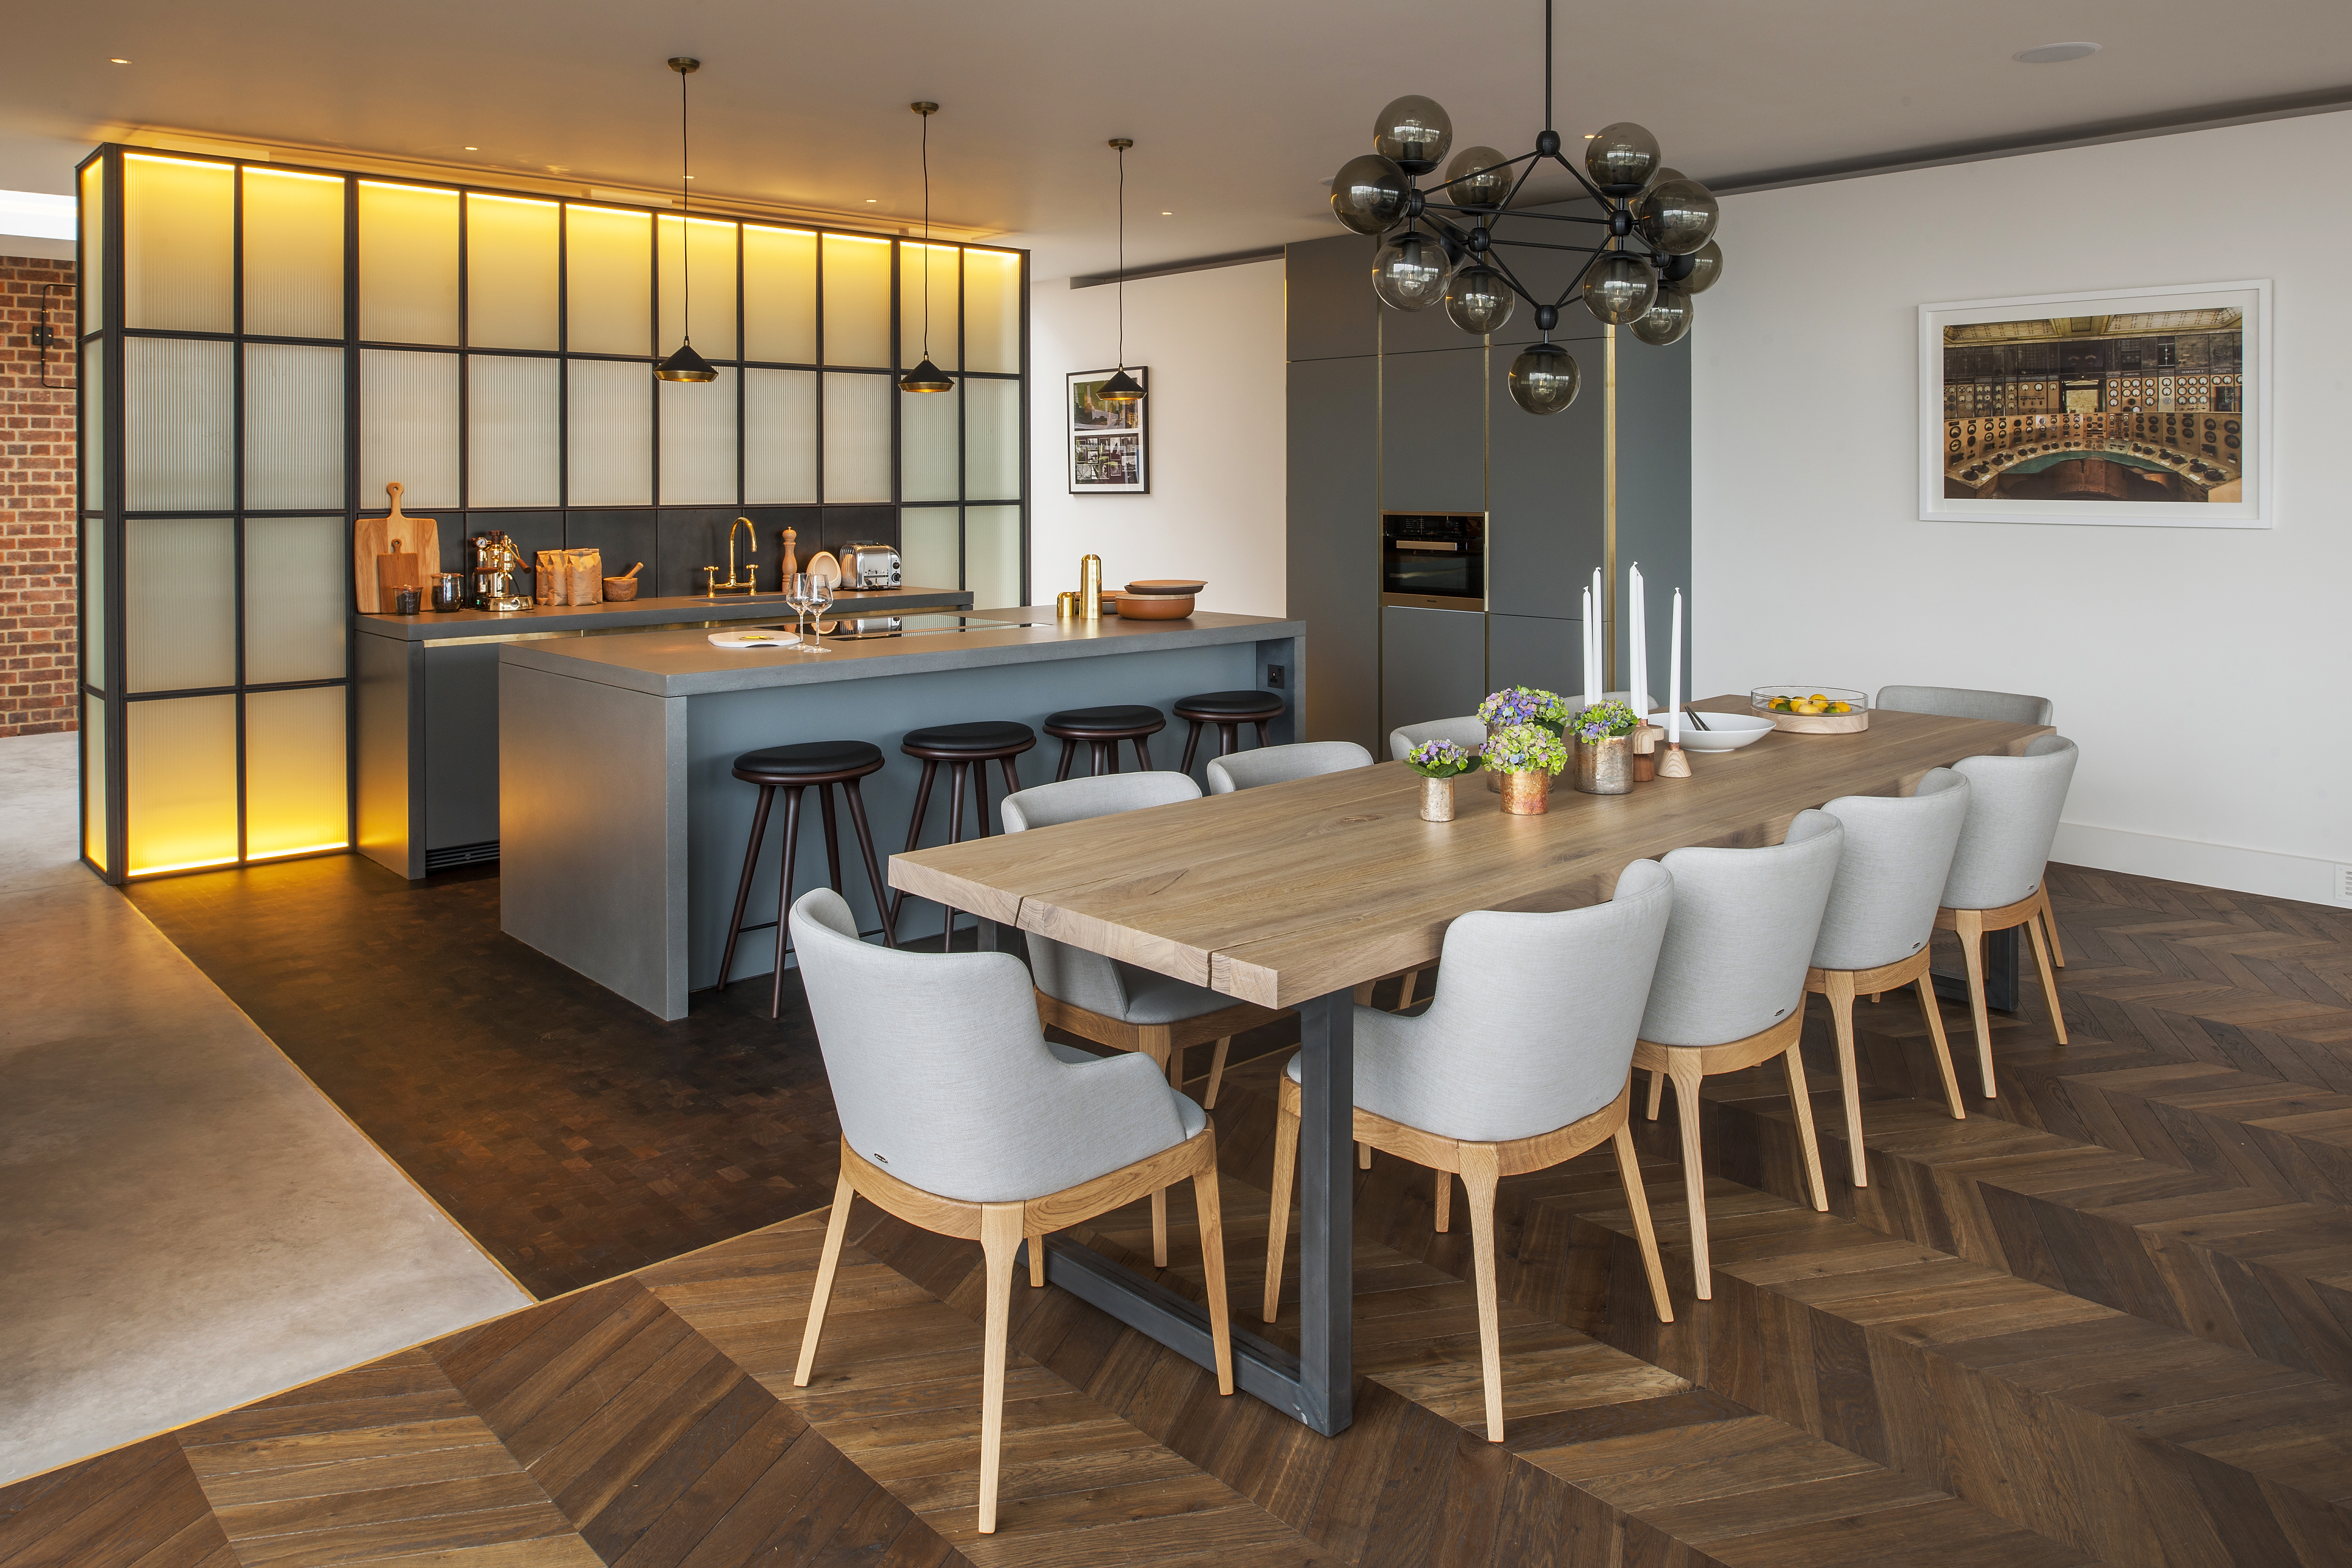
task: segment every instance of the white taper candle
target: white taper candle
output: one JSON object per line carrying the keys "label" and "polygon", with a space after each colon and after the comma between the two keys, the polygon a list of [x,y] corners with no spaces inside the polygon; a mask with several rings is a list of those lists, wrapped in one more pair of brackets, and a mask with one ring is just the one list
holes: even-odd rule
{"label": "white taper candle", "polygon": [[1670,675],[1667,738],[1669,745],[1679,745],[1679,717],[1683,701],[1682,682],[1683,597],[1680,587],[1674,591],[1671,617]]}

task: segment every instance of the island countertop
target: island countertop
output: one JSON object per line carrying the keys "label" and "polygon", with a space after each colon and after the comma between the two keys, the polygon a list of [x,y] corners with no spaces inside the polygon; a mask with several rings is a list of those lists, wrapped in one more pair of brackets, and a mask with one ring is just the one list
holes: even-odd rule
{"label": "island countertop", "polygon": [[[751,595],[647,597],[588,605],[537,607],[527,611],[494,612],[471,609],[409,616],[354,612],[351,619],[355,628],[371,635],[415,643],[581,633],[596,634],[699,622],[793,617],[794,613],[778,592]],[[844,591],[834,600],[834,613],[873,615],[970,606],[970,591],[906,585],[899,588]]]}
{"label": "island countertop", "polygon": [[[1129,620],[1109,616],[1096,623],[1057,620],[1052,606],[961,611],[976,623],[1004,623],[865,640],[824,640],[823,654],[795,648],[730,650],[713,647],[703,630],[693,629],[507,644],[500,651],[503,663],[667,699],[995,666],[1026,665],[1112,654],[1135,654],[1303,637],[1303,622],[1202,612],[1181,620]],[[883,606],[861,604],[856,607],[869,616]],[[960,612],[924,612],[945,619]],[[773,624],[790,626],[790,611]]]}

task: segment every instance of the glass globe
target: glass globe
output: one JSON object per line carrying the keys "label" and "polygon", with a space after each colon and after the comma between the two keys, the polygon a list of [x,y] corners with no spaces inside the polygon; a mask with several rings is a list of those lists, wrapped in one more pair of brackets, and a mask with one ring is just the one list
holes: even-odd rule
{"label": "glass globe", "polygon": [[1686,178],[1680,171],[1661,164],[1651,175],[1644,191],[1654,189],[1659,184],[1670,181]]}
{"label": "glass globe", "polygon": [[1547,341],[1528,347],[1516,358],[1507,378],[1511,397],[1523,409],[1537,416],[1562,412],[1573,403],[1580,387],[1580,374],[1575,360],[1564,348]]}
{"label": "glass globe", "polygon": [[1690,255],[1695,268],[1683,281],[1682,286],[1686,291],[1694,295],[1712,286],[1722,276],[1723,254],[1717,241],[1711,239]]}
{"label": "glass globe", "polygon": [[1587,307],[1597,319],[1612,325],[1629,325],[1650,309],[1659,285],[1647,259],[1629,252],[1614,251],[1599,256],[1586,274],[1582,293]]}
{"label": "glass globe", "polygon": [[1452,142],[1453,128],[1447,112],[1433,100],[1422,95],[1407,95],[1392,101],[1381,110],[1374,125],[1374,150],[1411,174],[1424,174],[1434,171],[1444,159]]}
{"label": "glass globe", "polygon": [[1404,216],[1411,181],[1392,160],[1375,153],[1360,155],[1346,163],[1331,183],[1330,200],[1333,211],[1343,225],[1357,233],[1370,236],[1383,234]]}
{"label": "glass globe", "polygon": [[1654,346],[1666,346],[1687,335],[1693,322],[1695,308],[1688,290],[1682,284],[1660,283],[1650,310],[1631,324],[1632,333],[1643,342]]}
{"label": "glass globe", "polygon": [[1498,206],[1508,193],[1514,175],[1503,153],[1488,146],[1473,146],[1455,153],[1447,169],[1447,189],[1454,202],[1467,206]]}
{"label": "glass globe", "polygon": [[1604,193],[1615,196],[1629,196],[1643,191],[1662,162],[1661,151],[1654,136],[1643,128],[1633,122],[1619,122],[1610,125],[1586,142],[1584,159],[1588,177]]}
{"label": "glass globe", "polygon": [[1710,240],[1720,214],[1717,199],[1698,182],[1683,179],[1659,182],[1639,198],[1633,207],[1637,228],[1651,244],[1667,254],[1681,255],[1695,251]]}
{"label": "glass globe", "polygon": [[1498,331],[1511,319],[1517,300],[1501,275],[1485,266],[1472,266],[1462,270],[1446,290],[1444,300],[1446,314],[1453,323],[1468,333],[1482,335]]}
{"label": "glass globe", "polygon": [[1408,232],[1395,237],[1382,246],[1375,258],[1373,284],[1376,293],[1387,304],[1401,310],[1418,311],[1438,303],[1444,294],[1453,264],[1443,243],[1435,237],[1417,232]]}

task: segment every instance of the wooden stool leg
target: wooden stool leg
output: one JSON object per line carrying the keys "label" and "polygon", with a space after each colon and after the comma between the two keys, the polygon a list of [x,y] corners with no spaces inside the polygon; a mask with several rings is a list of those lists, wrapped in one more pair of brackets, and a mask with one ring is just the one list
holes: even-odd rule
{"label": "wooden stool leg", "polygon": [[719,970],[717,989],[723,992],[727,986],[740,932],[747,902],[774,794],[774,786],[763,785],[760,789],[753,819]]}
{"label": "wooden stool leg", "polygon": [[1269,731],[1267,720],[1253,721],[1255,726],[1258,745],[1262,748],[1269,744]]}
{"label": "wooden stool leg", "polygon": [[789,936],[788,913],[792,902],[803,790],[805,786],[784,786],[786,796],[786,816],[782,860],[780,875],[778,911],[775,931],[775,960],[772,981],[772,1020],[780,1016],[782,989]]}
{"label": "wooden stool leg", "polygon": [[1939,1003],[1929,977],[1923,973],[1916,982],[1917,995],[1930,1033],[1949,1110],[1955,1120],[1965,1120],[1966,1114],[1943,1025]]}
{"label": "wooden stool leg", "polygon": [[1204,1282],[1211,1321],[1213,1352],[1221,1395],[1230,1395],[1234,1389],[1230,1335],[1230,1304],[1226,1281],[1218,1171],[1213,1155],[1204,1167],[1192,1177],[1203,1258]]}
{"label": "wooden stool leg", "polygon": [[1198,744],[1203,730],[1203,722],[1197,719],[1188,720],[1189,730],[1180,771],[1189,774],[1192,771],[1195,759]]}
{"label": "wooden stool leg", "polygon": [[2038,917],[2030,917],[2024,924],[2033,949],[2040,978],[2057,1043],[2063,1046],[2069,1044],[2059,994],[2056,991],[2051,956],[2044,941]]}
{"label": "wooden stool leg", "polygon": [[871,889],[880,909],[887,946],[896,948],[895,920],[876,858],[869,822],[864,807],[859,779],[844,780],[844,791]]}
{"label": "wooden stool leg", "polygon": [[[950,791],[949,843],[961,842],[962,816],[965,788],[970,769],[968,763],[953,762],[950,763]],[[952,952],[957,913],[954,909],[943,907],[943,952]],[[975,950],[979,942],[979,921],[975,919]]]}
{"label": "wooden stool leg", "polygon": [[1063,747],[1055,776],[1056,783],[1067,779],[1075,756],[1076,742],[1075,739],[1063,737]]}
{"label": "wooden stool leg", "polygon": [[1434,1211],[1433,1231],[1440,1234],[1447,1233],[1450,1228],[1454,1177],[1452,1173],[1443,1170],[1436,1170],[1435,1174]]}
{"label": "wooden stool leg", "polygon": [[1983,948],[1984,929],[1980,911],[1962,910],[1953,911],[1969,990],[1971,1013],[1979,1050],[1980,1072],[1984,1098],[1996,1099],[1995,1078],[1985,987]]}
{"label": "wooden stool leg", "polygon": [[1701,1070],[1697,1052],[1671,1051],[1667,1072],[1674,1084],[1683,1152],[1687,1215],[1691,1236],[1696,1294],[1699,1300],[1711,1300],[1711,1273],[1708,1262],[1705,1198],[1705,1175],[1699,1131]]}
{"label": "wooden stool leg", "polygon": [[971,783],[975,797],[975,811],[978,837],[984,838],[991,836],[986,779],[986,759],[982,759],[975,762],[971,770]]}
{"label": "wooden stool leg", "polygon": [[1833,1017],[1849,1142],[1849,1161],[1852,1184],[1858,1188],[1867,1186],[1866,1153],[1864,1142],[1853,1015],[1855,994],[1853,974],[1851,971],[1825,971],[1826,994]]}
{"label": "wooden stool leg", "polygon": [[1005,794],[1009,795],[1018,793],[1023,788],[1018,773],[1015,756],[1006,755],[998,759]]}
{"label": "wooden stool leg", "polygon": [[[1147,772],[1155,771],[1150,752],[1148,734],[1132,737],[1134,749],[1138,758],[1140,771]],[[1112,748],[1115,758],[1116,745],[1114,742]]]}
{"label": "wooden stool leg", "polygon": [[1238,727],[1236,722],[1220,721],[1218,725],[1220,743],[1219,753],[1221,757],[1239,750]]}
{"label": "wooden stool leg", "polygon": [[1472,1237],[1487,1440],[1492,1444],[1504,1441],[1499,1343],[1499,1321],[1495,1251],[1495,1213],[1498,1172],[1496,1152],[1493,1144],[1464,1143],[1457,1146],[1462,1163],[1461,1175],[1467,1194]]}
{"label": "wooden stool leg", "polygon": [[2048,896],[2046,878],[2039,890],[2039,913],[2050,944],[2052,960],[2056,967],[2064,968],[2065,962],[2053,910]]}
{"label": "wooden stool leg", "polygon": [[799,1359],[793,1379],[794,1387],[806,1387],[821,1335],[855,1192],[845,1169],[838,1176],[835,1199],[831,1213],[814,1288]]}
{"label": "wooden stool leg", "polygon": [[[1116,742],[1107,745],[1102,740],[1091,739],[1087,742],[1090,749],[1090,776],[1099,776],[1107,771],[1115,773],[1118,771]],[[1106,752],[1108,752],[1108,771],[1106,767]]]}
{"label": "wooden stool leg", "polygon": [[993,1533],[996,1524],[1011,1291],[1015,1252],[1023,1237],[1023,1204],[1008,1203],[982,1205],[981,1239],[983,1249],[986,1293],[981,1463],[977,1530],[981,1533]]}
{"label": "wooden stool leg", "polygon": [[1277,1110],[1263,1307],[1263,1321],[1273,1323],[1277,1316],[1300,1132],[1301,1114],[1296,1091],[1284,1079]]}
{"label": "wooden stool leg", "polygon": [[815,786],[819,794],[828,868],[829,885],[837,895],[845,892],[839,847],[834,789],[830,784],[822,784]]}
{"label": "wooden stool leg", "polygon": [[1629,1126],[1621,1122],[1612,1140],[1619,1172],[1635,1225],[1638,1242],[1659,1321],[1666,1323],[1674,1321],[1660,1255]]}
{"label": "wooden stool leg", "polygon": [[1817,1212],[1827,1212],[1828,1205],[1807,1083],[1800,1047],[1793,1045],[1782,1055],[1791,1093],[1792,1110],[1800,1135],[1801,1150],[1813,1207]]}
{"label": "wooden stool leg", "polygon": [[1223,1075],[1225,1068],[1231,1040],[1231,1036],[1219,1038],[1215,1045],[1203,1105],[1204,1109],[1214,1110]]}
{"label": "wooden stool leg", "polygon": [[1665,1074],[1661,1069],[1652,1069],[1647,1098],[1646,1119],[1652,1121],[1657,1121],[1660,1113]]}
{"label": "wooden stool leg", "polygon": [[[938,766],[937,761],[924,760],[909,824],[905,851],[910,853],[918,847],[923,822]],[[901,889],[891,894],[888,929],[893,928],[905,896]]]}
{"label": "wooden stool leg", "polygon": [[1042,1289],[1046,1282],[1044,1254],[1045,1234],[1037,1233],[1027,1236],[1029,1284],[1032,1289]]}

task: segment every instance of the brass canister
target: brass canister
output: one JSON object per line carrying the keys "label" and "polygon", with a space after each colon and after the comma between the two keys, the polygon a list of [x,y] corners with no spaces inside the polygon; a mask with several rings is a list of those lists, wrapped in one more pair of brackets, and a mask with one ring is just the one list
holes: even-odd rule
{"label": "brass canister", "polygon": [[1616,795],[1630,793],[1633,787],[1631,736],[1620,735],[1574,742],[1574,787],[1584,794]]}
{"label": "brass canister", "polygon": [[1508,773],[1499,775],[1502,810],[1507,815],[1539,815],[1548,813],[1552,774],[1539,769],[1531,771]]}
{"label": "brass canister", "polygon": [[1099,556],[1090,553],[1082,557],[1080,567],[1081,581],[1079,589],[1080,613],[1085,621],[1094,622],[1101,619],[1101,564]]}
{"label": "brass canister", "polygon": [[1079,595],[1075,590],[1064,590],[1056,595],[1056,612],[1058,619],[1073,619],[1079,615]]}
{"label": "brass canister", "polygon": [[1422,820],[1435,823],[1452,822],[1455,816],[1455,778],[1423,777],[1422,781],[1420,816]]}

